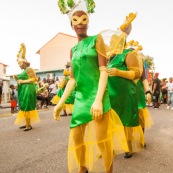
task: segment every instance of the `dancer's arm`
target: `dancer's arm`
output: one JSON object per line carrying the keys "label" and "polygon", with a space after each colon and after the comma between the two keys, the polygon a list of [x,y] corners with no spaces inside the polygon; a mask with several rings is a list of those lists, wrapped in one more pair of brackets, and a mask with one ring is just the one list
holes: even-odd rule
{"label": "dancer's arm", "polygon": [[129,70],[130,71],[120,70],[116,69],[118,68],[114,68],[108,69],[108,75],[111,76],[117,76],[131,80],[137,79],[140,78],[140,70],[138,58],[136,53],[134,52],[129,52],[126,57],[125,64],[126,62],[127,67]]}
{"label": "dancer's arm", "polygon": [[66,86],[63,94],[58,103],[54,108],[54,113],[53,111],[54,118],[55,120],[59,120],[59,116],[62,109],[62,107],[65,102],[74,89],[76,85],[76,82],[74,78],[73,77],[73,71],[71,68],[70,78]]}
{"label": "dancer's arm", "polygon": [[103,56],[99,54],[98,55],[98,59],[100,74],[98,89],[95,99],[95,100],[91,108],[91,114],[93,115],[93,119],[96,121],[98,121],[102,119],[103,115],[103,106],[102,102],[104,93],[107,85],[107,81],[108,77],[106,63],[106,58]]}
{"label": "dancer's arm", "polygon": [[17,82],[20,84],[30,83],[34,83],[38,80],[37,79],[36,75],[33,69],[29,67],[28,69],[27,67],[27,73],[29,77],[29,79],[25,80],[18,80]]}

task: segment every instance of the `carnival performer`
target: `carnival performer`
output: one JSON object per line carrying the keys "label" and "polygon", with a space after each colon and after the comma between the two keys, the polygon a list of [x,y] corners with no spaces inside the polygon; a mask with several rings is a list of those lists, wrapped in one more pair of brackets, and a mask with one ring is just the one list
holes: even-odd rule
{"label": "carnival performer", "polygon": [[[126,158],[130,158],[132,155],[132,153],[137,152],[142,150],[144,146],[144,137],[142,129],[140,124],[139,121],[138,106],[137,87],[135,80],[139,79],[141,75],[138,57],[135,51],[133,51],[130,49],[125,49],[124,48],[123,53],[119,54],[116,55],[111,58],[108,64],[108,76],[109,74],[108,83],[108,87],[111,105],[114,110],[116,111],[120,118],[124,126],[126,136],[130,152],[126,152],[124,156]],[[128,31],[127,34],[130,34],[131,28],[131,23],[134,19],[136,15],[137,14],[131,13],[126,18],[125,24],[126,23],[128,24],[126,25],[123,24],[124,27],[119,27],[124,31]],[[127,28],[130,27],[130,30]]]}
{"label": "carnival performer", "polygon": [[17,80],[18,86],[18,96],[20,108],[20,110],[16,119],[15,122],[16,125],[22,125],[22,126],[18,128],[23,129],[25,130],[23,131],[28,131],[32,129],[32,128],[31,124],[34,123],[40,122],[40,121],[36,108],[36,90],[35,83],[37,79],[36,75],[34,71],[30,66],[30,65],[29,61],[28,63],[25,57],[26,52],[26,48],[24,44],[25,43],[22,43],[18,54],[17,56],[17,60],[18,64],[23,71],[23,72],[13,77]]}
{"label": "carnival performer", "polygon": [[[53,105],[54,104],[57,104],[60,99],[62,96],[64,92],[66,86],[69,79],[70,71],[66,69],[63,71],[64,77],[60,82],[58,85],[58,90],[57,95],[54,96],[51,101]],[[64,114],[60,116],[67,116],[67,112],[70,116],[72,113],[72,112],[75,96],[75,90],[73,90],[73,91],[70,95],[65,102],[65,104],[63,106],[63,110]]]}
{"label": "carnival performer", "polygon": [[[71,11],[68,13],[70,17],[72,26],[76,33],[78,40],[77,45],[72,48],[71,53],[72,68],[70,78],[63,94],[60,100],[54,109],[54,115],[55,119],[59,120],[59,115],[65,101],[73,90],[76,89],[75,99],[74,104],[71,123],[70,124],[70,131],[68,151],[68,162],[69,172],[87,173],[87,171],[113,173],[113,159],[116,154],[124,153],[124,150],[128,150],[123,126],[117,114],[111,108],[107,87],[107,79],[108,77],[106,65],[107,61],[106,58],[106,54],[102,37],[100,34],[93,36],[88,36],[87,33],[88,24],[89,20],[88,13],[93,12],[95,6],[94,1],[86,4],[86,1],[82,0],[77,4],[75,4]],[[97,156],[101,154],[101,159]],[[64,8],[60,10],[63,12]]]}
{"label": "carnival performer", "polygon": [[[149,86],[148,81],[146,78],[146,76],[144,66],[145,57],[141,52],[141,51],[143,48],[140,44],[139,46],[139,42],[132,40],[126,44],[126,48],[129,48],[135,51],[138,56],[137,56],[138,58],[140,70],[140,74],[141,74],[140,78],[135,80],[135,81],[137,85],[138,104],[139,116],[139,121],[142,128],[144,134],[145,129],[151,128],[151,127],[153,124],[153,122],[150,114],[147,108],[146,107],[146,103],[145,94],[147,94],[147,98],[150,99],[151,99],[151,90]],[[144,148],[146,145],[147,144],[144,144]]]}

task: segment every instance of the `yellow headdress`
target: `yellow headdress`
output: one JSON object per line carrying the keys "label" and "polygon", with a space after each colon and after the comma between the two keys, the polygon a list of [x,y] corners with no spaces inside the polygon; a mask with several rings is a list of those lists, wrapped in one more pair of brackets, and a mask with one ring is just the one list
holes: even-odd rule
{"label": "yellow headdress", "polygon": [[127,15],[126,18],[126,19],[124,23],[120,26],[120,30],[123,31],[127,28],[136,17],[137,14],[133,13],[129,13],[128,17]]}
{"label": "yellow headdress", "polygon": [[17,55],[17,62],[22,62],[20,61],[26,62],[27,61],[25,57],[26,53],[26,47],[24,43],[21,43],[20,48]]}
{"label": "yellow headdress", "polygon": [[125,46],[125,48],[130,48],[134,49],[138,51],[141,51],[143,48],[141,45],[140,46],[138,41],[130,40],[132,41],[127,42]]}

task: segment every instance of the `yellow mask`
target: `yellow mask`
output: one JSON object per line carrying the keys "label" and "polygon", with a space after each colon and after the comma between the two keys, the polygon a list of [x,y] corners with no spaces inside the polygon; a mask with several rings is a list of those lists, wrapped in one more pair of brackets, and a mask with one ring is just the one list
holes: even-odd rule
{"label": "yellow mask", "polygon": [[80,16],[72,16],[71,21],[73,25],[77,25],[81,23],[82,24],[88,24],[89,20],[88,16],[86,15],[81,15],[83,16],[78,17]]}

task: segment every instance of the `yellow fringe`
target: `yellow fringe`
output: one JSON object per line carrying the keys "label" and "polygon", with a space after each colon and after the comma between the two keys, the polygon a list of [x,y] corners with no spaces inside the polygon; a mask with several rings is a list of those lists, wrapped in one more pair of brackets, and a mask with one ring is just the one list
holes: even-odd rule
{"label": "yellow fringe", "polygon": [[19,125],[25,125],[26,123],[26,119],[30,119],[31,125],[33,124],[31,123],[36,123],[40,122],[39,116],[37,112],[37,110],[27,111],[22,111],[20,110],[16,119],[14,123],[14,124]]}
{"label": "yellow fringe", "polygon": [[139,119],[141,127],[146,129],[147,128],[151,128],[152,124],[153,126],[153,121],[149,112],[147,108],[146,107],[144,108],[139,110]]}
{"label": "yellow fringe", "polygon": [[68,153],[68,163],[69,171],[70,173],[74,173],[78,172],[80,166],[88,167],[87,168],[88,170],[94,172],[108,171],[110,168],[112,163],[115,156],[115,155],[124,153],[129,151],[124,131],[124,128],[117,114],[111,108],[111,110],[104,114],[102,120],[99,122],[92,121],[86,124],[81,125],[70,130],[69,142]]}

